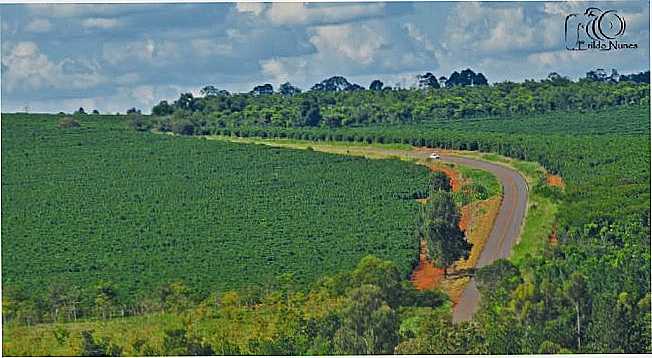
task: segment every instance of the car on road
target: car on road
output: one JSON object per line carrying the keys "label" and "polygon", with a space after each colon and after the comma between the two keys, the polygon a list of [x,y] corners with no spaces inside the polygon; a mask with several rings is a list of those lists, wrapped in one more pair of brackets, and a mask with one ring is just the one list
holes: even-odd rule
{"label": "car on road", "polygon": [[441,159],[439,154],[435,152],[434,152],[430,154],[429,158],[432,159],[437,160]]}

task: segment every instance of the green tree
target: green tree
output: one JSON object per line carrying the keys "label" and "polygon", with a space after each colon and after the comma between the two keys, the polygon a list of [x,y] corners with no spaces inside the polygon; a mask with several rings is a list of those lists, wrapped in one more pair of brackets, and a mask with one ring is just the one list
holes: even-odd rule
{"label": "green tree", "polygon": [[117,302],[118,295],[114,285],[110,282],[104,281],[100,281],[95,288],[95,296],[94,300],[95,308],[98,313],[103,319],[107,319],[111,316]]}
{"label": "green tree", "polygon": [[180,281],[177,281],[163,287],[160,292],[160,301],[165,310],[177,313],[181,313],[191,307],[192,302],[190,289]]}
{"label": "green tree", "polygon": [[206,343],[202,342],[200,338],[190,335],[185,327],[180,329],[167,330],[164,332],[163,345],[161,355],[174,356],[199,356],[197,355],[206,356],[213,355],[214,353],[211,347]]}
{"label": "green tree", "polygon": [[394,348],[398,342],[398,322],[395,312],[383,301],[380,288],[372,285],[364,285],[351,291],[348,296],[348,303],[342,313],[342,325],[335,334],[334,343],[336,354],[368,355],[373,354],[394,354]]}
{"label": "green tree", "polygon": [[580,272],[573,272],[564,287],[565,296],[572,302],[575,312],[576,328],[577,350],[581,351],[582,347],[581,342],[584,331],[583,329],[583,317],[586,313],[582,311],[587,305],[587,303],[590,299],[585,277]]}
{"label": "green tree", "polygon": [[381,91],[383,88],[383,82],[379,80],[374,80],[370,83],[369,88],[369,90],[374,91]]}
{"label": "green tree", "polygon": [[379,292],[383,301],[388,303],[392,307],[397,307],[400,303],[402,287],[401,286],[401,274],[396,264],[391,261],[383,260],[373,256],[364,256],[351,274],[351,283],[352,287],[356,287],[364,285],[372,285],[379,288]]}
{"label": "green tree", "polygon": [[444,275],[447,276],[447,269],[456,261],[460,259],[467,259],[471,250],[472,244],[467,241],[463,232],[459,227],[459,223],[460,217],[451,193],[443,191],[432,192],[430,200],[427,207],[429,212],[424,231],[428,246],[429,254],[438,267],[444,268]]}
{"label": "green tree", "polygon": [[442,190],[448,192],[452,190],[450,178],[444,172],[440,171],[435,171],[432,175],[430,181],[430,191],[438,191]]}
{"label": "green tree", "polygon": [[172,114],[174,111],[174,107],[169,104],[166,100],[162,100],[156,105],[152,108],[152,114],[156,116],[164,116]]}
{"label": "green tree", "polygon": [[292,85],[288,82],[285,82],[279,86],[279,93],[285,96],[292,96],[297,95],[301,93],[301,91],[299,88]]}

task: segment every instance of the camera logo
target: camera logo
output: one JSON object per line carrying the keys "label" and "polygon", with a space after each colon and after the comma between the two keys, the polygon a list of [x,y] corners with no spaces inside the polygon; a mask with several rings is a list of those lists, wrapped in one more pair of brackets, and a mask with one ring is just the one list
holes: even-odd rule
{"label": "camera logo", "polygon": [[564,37],[565,45],[567,50],[576,51],[595,50],[606,51],[622,49],[634,49],[638,48],[638,44],[618,41],[624,35],[626,28],[626,21],[624,17],[618,14],[616,10],[608,10],[604,11],[595,7],[589,7],[583,14],[577,13],[569,14],[565,20],[565,28]]}

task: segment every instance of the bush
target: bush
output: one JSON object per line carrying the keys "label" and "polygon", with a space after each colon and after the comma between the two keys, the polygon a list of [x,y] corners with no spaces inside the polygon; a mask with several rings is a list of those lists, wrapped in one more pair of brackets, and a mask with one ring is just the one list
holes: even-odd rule
{"label": "bush", "polygon": [[73,118],[69,117],[64,117],[66,118],[61,119],[58,124],[58,127],[63,129],[70,128],[78,128],[81,126],[79,122]]}
{"label": "bush", "polygon": [[78,355],[85,356],[120,356],[123,348],[111,342],[106,338],[102,338],[98,340],[95,339],[92,334],[92,331],[85,330],[81,332],[81,341],[80,354]]}
{"label": "bush", "polygon": [[181,120],[183,121],[175,122],[172,126],[172,131],[177,134],[186,135],[193,135],[195,132],[195,126],[192,122],[185,120]]}
{"label": "bush", "polygon": [[150,129],[151,128],[151,124],[147,121],[145,121],[141,115],[137,114],[133,114],[129,116],[131,117],[130,121],[130,126],[137,131],[146,131]]}

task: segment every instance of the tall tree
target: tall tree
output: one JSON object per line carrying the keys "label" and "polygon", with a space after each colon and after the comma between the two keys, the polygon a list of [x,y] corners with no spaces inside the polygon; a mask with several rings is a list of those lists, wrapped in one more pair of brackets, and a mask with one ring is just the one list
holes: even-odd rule
{"label": "tall tree", "polygon": [[471,250],[472,244],[467,241],[463,232],[459,227],[459,214],[455,204],[451,193],[443,191],[433,191],[428,205],[429,219],[426,223],[425,235],[427,240],[430,255],[434,262],[440,267],[444,269],[445,276],[447,276],[447,268],[451,266],[454,262],[460,259],[467,259]]}
{"label": "tall tree", "polygon": [[206,97],[219,95],[219,91],[215,86],[211,85],[206,85],[208,86],[203,87],[200,91],[201,94]]}
{"label": "tall tree", "polygon": [[580,272],[574,272],[566,283],[564,289],[567,298],[572,302],[575,313],[576,323],[576,328],[577,350],[581,352],[582,345],[581,343],[584,330],[582,329],[583,315],[586,313],[582,311],[586,306],[586,304],[589,299],[589,294],[585,278]]}
{"label": "tall tree", "polygon": [[284,82],[286,83],[281,84],[279,88],[279,93],[285,96],[293,96],[301,93],[301,91],[299,88],[292,85],[288,82]]}
{"label": "tall tree", "polygon": [[319,105],[316,100],[312,97],[307,97],[302,101],[301,106],[300,113],[302,120],[301,125],[313,126],[318,126],[322,119]]}
{"label": "tall tree", "polygon": [[435,89],[440,88],[440,85],[437,79],[432,73],[428,72],[428,73],[422,75],[418,75],[417,77],[418,85],[419,88],[428,88]]}
{"label": "tall tree", "polygon": [[273,86],[270,84],[265,84],[263,85],[255,86],[251,92],[249,93],[256,95],[268,95],[273,94]]}
{"label": "tall tree", "polygon": [[431,177],[430,184],[430,188],[431,192],[436,191],[442,190],[448,192],[452,190],[450,178],[444,172],[440,171],[435,171]]}
{"label": "tall tree", "polygon": [[380,91],[383,89],[383,85],[384,85],[382,81],[375,79],[377,80],[373,80],[369,86],[369,90],[376,91]]}
{"label": "tall tree", "polygon": [[474,75],[472,79],[472,85],[475,86],[484,86],[488,85],[488,81],[485,76],[481,73],[478,73]]}
{"label": "tall tree", "polygon": [[158,116],[163,116],[172,114],[174,111],[174,107],[169,104],[166,100],[162,100],[156,105],[152,108],[152,114]]}
{"label": "tall tree", "polygon": [[364,285],[352,290],[348,296],[348,303],[343,311],[342,317],[343,321],[334,338],[334,343],[337,354],[367,355],[378,354],[392,354],[398,342],[398,320],[394,311],[383,301],[380,288],[372,285]]}

